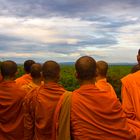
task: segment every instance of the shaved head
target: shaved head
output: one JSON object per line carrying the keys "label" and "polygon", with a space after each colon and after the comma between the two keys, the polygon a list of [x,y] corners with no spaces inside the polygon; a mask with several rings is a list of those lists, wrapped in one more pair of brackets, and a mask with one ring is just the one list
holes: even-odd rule
{"label": "shaved head", "polygon": [[101,76],[106,77],[108,69],[108,64],[104,61],[99,61],[96,63],[97,69],[97,74]]}
{"label": "shaved head", "polygon": [[32,60],[26,60],[24,63],[24,69],[26,73],[30,73],[31,69],[31,66],[36,62]]}
{"label": "shaved head", "polygon": [[60,71],[60,67],[58,63],[54,61],[47,61],[43,64],[42,73],[43,71],[43,76],[45,79],[54,80],[59,78]]}
{"label": "shaved head", "polygon": [[42,69],[42,65],[38,63],[36,63],[32,65],[31,68],[31,77],[34,78],[40,78],[41,76]]}
{"label": "shaved head", "polygon": [[1,74],[4,78],[7,77],[14,77],[17,71],[17,65],[14,61],[8,60],[1,63]]}
{"label": "shaved head", "polygon": [[77,78],[81,80],[90,80],[94,78],[96,74],[96,62],[92,57],[88,56],[83,56],[81,57],[76,61],[75,66],[77,74]]}

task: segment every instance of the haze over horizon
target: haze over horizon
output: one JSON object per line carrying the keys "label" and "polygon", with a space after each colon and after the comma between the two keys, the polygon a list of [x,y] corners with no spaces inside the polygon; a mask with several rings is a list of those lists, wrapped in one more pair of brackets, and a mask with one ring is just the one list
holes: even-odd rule
{"label": "haze over horizon", "polygon": [[136,58],[137,52],[140,47],[140,0],[119,0],[115,1],[111,0],[46,0],[0,0],[0,61],[10,59],[20,63],[28,59],[33,59],[38,62],[43,62],[47,60],[54,60],[58,62],[73,62],[81,56],[85,55],[89,55],[93,57],[97,60],[104,60],[110,63],[121,63],[125,62],[130,63],[136,63]]}

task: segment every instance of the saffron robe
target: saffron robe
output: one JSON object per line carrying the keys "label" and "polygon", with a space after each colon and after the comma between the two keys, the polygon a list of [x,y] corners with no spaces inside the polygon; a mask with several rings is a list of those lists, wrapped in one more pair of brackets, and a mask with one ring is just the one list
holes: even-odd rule
{"label": "saffron robe", "polygon": [[31,81],[32,83],[32,76],[31,78],[30,74],[25,74],[15,80],[17,85],[21,88],[22,86],[30,83]]}
{"label": "saffron robe", "polygon": [[107,82],[107,79],[105,78],[100,80],[99,80],[95,83],[96,87],[103,91],[108,91],[106,92],[110,93],[110,96],[117,98],[117,96],[111,84]]}
{"label": "saffron robe", "polygon": [[60,99],[55,110],[54,116],[53,127],[53,139],[51,140],[71,140],[70,129],[70,115],[71,105],[71,101],[72,93],[67,91],[62,95],[61,95]]}
{"label": "saffron robe", "polygon": [[37,88],[44,84],[43,80],[40,85],[38,85],[33,82],[31,82],[22,86],[21,89],[22,89],[27,92],[30,92],[32,89]]}
{"label": "saffron robe", "polygon": [[25,137],[24,135],[25,140],[30,140],[34,138],[34,140],[51,140],[52,136],[52,132],[53,130],[52,126],[53,122],[53,117],[56,106],[59,100],[61,95],[65,92],[65,89],[61,86],[55,83],[50,82],[50,83],[45,84],[40,87],[37,89],[32,90],[31,92],[27,94],[24,105],[25,113],[25,125],[24,123],[25,131]]}
{"label": "saffron robe", "polygon": [[[117,98],[110,96],[108,96],[107,92],[103,91],[101,91],[94,85],[89,85],[84,85],[79,88],[72,93],[71,104],[71,120],[67,120],[67,121],[71,121],[71,136],[73,140],[126,140],[140,140],[140,123],[127,119],[125,114],[122,109],[121,104]],[[58,109],[59,111],[56,110],[56,118],[57,118],[54,123],[55,125],[55,129],[59,128],[59,125],[61,125],[61,122],[59,122],[59,117],[61,114],[62,103],[59,102],[59,103],[56,109]],[[56,131],[55,135],[56,135],[54,140],[62,140],[58,138],[60,137],[58,136],[63,134],[59,134],[59,131]],[[69,112],[67,108],[65,114],[69,114]],[[63,126],[63,128],[67,127],[68,126]]]}
{"label": "saffron robe", "polygon": [[22,106],[25,94],[24,92],[17,87],[15,82],[13,81],[4,81],[0,83],[0,140],[23,140],[24,124],[23,106]]}
{"label": "saffron robe", "polygon": [[125,114],[126,112],[127,117],[133,120],[137,120],[140,121],[140,70],[132,74],[128,74],[128,75],[121,79],[122,83],[122,88],[121,92],[122,98],[122,107],[123,107]]}

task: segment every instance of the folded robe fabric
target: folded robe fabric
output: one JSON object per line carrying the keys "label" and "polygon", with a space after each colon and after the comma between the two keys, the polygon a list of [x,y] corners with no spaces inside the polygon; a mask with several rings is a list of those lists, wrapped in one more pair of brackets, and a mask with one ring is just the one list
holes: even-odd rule
{"label": "folded robe fabric", "polygon": [[30,92],[32,89],[37,88],[44,84],[43,80],[40,85],[34,84],[36,83],[31,82],[22,86],[21,89],[24,89],[22,90],[26,91],[26,93]]}
{"label": "folded robe fabric", "polygon": [[54,114],[53,130],[53,140],[71,140],[70,129],[70,115],[71,101],[72,93],[67,91],[61,96],[61,97],[57,105],[57,107]]}
{"label": "folded robe fabric", "polygon": [[[129,121],[126,117],[125,113],[123,111],[120,103],[119,100],[111,96],[104,91],[100,91],[95,85],[91,84],[88,85],[84,85],[79,88],[72,93],[70,119],[70,121],[68,116],[68,119],[66,120],[71,122],[70,130],[72,140],[124,140],[140,140],[140,124],[132,120]],[[55,126],[59,130],[59,125],[61,125],[61,123],[56,121]],[[61,109],[57,112],[58,118],[57,120],[59,120],[59,116],[61,115]],[[58,134],[59,131],[56,134],[59,135],[63,135],[59,133]],[[57,107],[61,105],[60,103]],[[59,136],[55,137],[59,138]]]}
{"label": "folded robe fabric", "polygon": [[1,82],[0,85],[0,140],[25,140],[23,139],[24,129],[24,121],[23,108],[22,106],[25,95],[25,93],[17,87],[15,82],[13,81],[7,81],[5,82]]}
{"label": "folded robe fabric", "polygon": [[32,82],[32,76],[31,78],[30,74],[25,74],[15,80],[17,85],[21,88],[22,86],[27,84],[31,82]]}
{"label": "folded robe fabric", "polygon": [[25,125],[24,123],[25,131],[25,140],[29,140],[34,138],[34,140],[51,140],[52,138],[52,128],[54,112],[57,104],[59,100],[61,95],[66,91],[63,87],[58,84],[51,82],[46,84],[45,84],[40,87],[37,89],[32,90],[31,92],[27,94],[24,105],[25,117]]}
{"label": "folded robe fabric", "polygon": [[140,70],[132,74],[130,74],[121,79],[122,83],[122,88],[121,92],[122,98],[122,106],[128,118],[135,120],[140,121]]}
{"label": "folded robe fabric", "polygon": [[95,83],[96,87],[103,91],[106,91],[111,94],[109,95],[117,98],[117,96],[111,84],[107,82],[107,79],[105,78],[100,80],[99,80]]}

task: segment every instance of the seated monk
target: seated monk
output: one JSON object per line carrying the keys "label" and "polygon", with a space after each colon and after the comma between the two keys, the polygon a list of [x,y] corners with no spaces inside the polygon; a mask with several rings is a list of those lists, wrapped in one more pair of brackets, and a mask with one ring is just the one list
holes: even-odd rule
{"label": "seated monk", "polygon": [[24,63],[24,68],[25,74],[20,77],[16,79],[16,83],[20,88],[24,85],[30,83],[32,80],[32,76],[31,78],[30,72],[32,64],[36,63],[32,60],[26,60]]}
{"label": "seated monk", "polygon": [[[71,140],[69,139],[76,140],[104,140],[102,139],[109,140],[140,140],[140,123],[127,119],[125,114],[122,109],[120,101],[118,99],[108,95],[108,91],[102,91],[95,86],[96,68],[96,64],[95,60],[91,57],[87,56],[83,56],[78,59],[75,64],[76,72],[76,77],[80,84],[80,88],[76,90],[71,94],[68,94],[72,97],[65,98],[64,93],[61,97],[56,108],[54,119],[54,133],[53,140]],[[70,122],[70,126],[68,123],[66,122]]]}
{"label": "seated monk", "polygon": [[25,94],[23,91],[18,88],[14,80],[17,70],[17,66],[15,62],[11,61],[3,61],[1,65],[1,72],[3,79],[3,80],[0,84],[0,140],[25,140],[23,139],[24,133],[24,126],[23,109],[22,107],[23,101]]}
{"label": "seated monk", "polygon": [[41,64],[37,63],[36,63],[32,65],[31,68],[31,73],[30,74],[32,78],[32,81],[31,82],[27,84],[22,86],[21,88],[27,92],[30,92],[33,88],[37,88],[42,85],[40,84],[43,84],[42,77],[42,68]]}
{"label": "seated monk", "polygon": [[110,96],[117,98],[116,94],[111,84],[107,82],[107,77],[106,79],[108,68],[108,64],[104,61],[99,61],[96,63],[97,69],[96,83],[95,81],[96,88],[97,86],[100,90],[107,91],[108,91],[109,94],[110,92]]}
{"label": "seated monk", "polygon": [[44,81],[44,85],[43,85],[36,90],[36,89],[33,90],[29,93],[31,94],[27,94],[24,105],[25,111],[25,125],[24,123],[25,131],[25,137],[24,135],[25,140],[32,140],[30,139],[39,140],[51,140],[52,136],[52,125],[54,112],[57,104],[60,97],[66,90],[60,85],[58,83],[60,75],[60,68],[59,64],[54,61],[46,61],[43,65],[42,69],[42,73]]}

